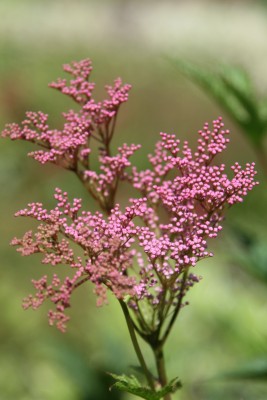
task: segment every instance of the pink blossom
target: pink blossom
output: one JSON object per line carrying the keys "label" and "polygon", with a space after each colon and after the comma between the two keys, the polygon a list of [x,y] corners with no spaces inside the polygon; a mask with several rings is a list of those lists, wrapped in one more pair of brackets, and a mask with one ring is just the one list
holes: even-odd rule
{"label": "pink blossom", "polygon": [[[56,188],[54,197],[57,205],[51,210],[47,210],[42,203],[31,203],[15,215],[34,218],[39,224],[35,232],[29,231],[21,238],[14,238],[11,242],[24,257],[39,252],[43,264],[49,264],[55,269],[61,264],[67,268],[66,278],[62,280],[55,273],[50,280],[47,275],[33,283],[37,292],[24,300],[24,307],[38,308],[48,298],[55,306],[49,312],[49,323],[65,331],[68,318],[66,311],[70,306],[72,293],[81,285],[92,282],[98,305],[107,304],[107,291],[111,291],[118,300],[126,302],[136,317],[139,331],[144,335],[157,331],[172,310],[188,303],[182,301],[186,293],[200,278],[191,271],[199,261],[213,255],[208,248],[209,239],[216,238],[221,229],[226,209],[241,201],[256,184],[254,163],[248,164],[243,168],[236,162],[232,167],[231,177],[226,174],[224,164],[216,164],[216,156],[226,149],[229,139],[229,131],[225,130],[221,117],[214,121],[211,127],[206,123],[200,132],[196,152],[191,149],[188,142],[182,143],[173,135],[162,133],[153,153],[148,158],[152,168],[141,171],[130,163],[130,158],[141,146],[123,144],[113,156],[111,146],[116,118],[120,105],[128,100],[129,85],[123,85],[120,79],[115,80],[114,86],[106,86],[108,98],[98,103],[92,98],[93,84],[88,82],[92,68],[89,59],[63,66],[64,70],[73,76],[69,83],[62,78],[50,86],[71,97],[81,108],[76,112],[71,110],[63,114],[65,121],[62,129],[49,129],[46,114],[29,112],[21,125],[9,123],[1,136],[29,141],[42,147],[29,155],[42,163],[52,162],[76,173],[102,211],[93,213],[82,209],[82,199],[70,201],[66,192]],[[116,194],[121,181],[127,182],[135,191],[124,209],[117,203]],[[98,142],[99,173],[90,166],[91,140]],[[77,255],[77,245],[81,251]],[[147,312],[142,313],[143,306]]]}

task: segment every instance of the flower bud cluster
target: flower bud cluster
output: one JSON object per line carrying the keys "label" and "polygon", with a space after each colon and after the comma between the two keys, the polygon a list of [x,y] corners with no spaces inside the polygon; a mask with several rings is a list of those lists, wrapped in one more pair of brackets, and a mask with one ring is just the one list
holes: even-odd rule
{"label": "flower bud cluster", "polygon": [[[173,310],[179,310],[186,293],[200,278],[189,270],[203,259],[213,255],[208,249],[208,239],[217,237],[220,231],[225,209],[241,201],[256,184],[254,164],[247,164],[243,170],[237,162],[232,167],[232,177],[226,174],[224,164],[216,164],[216,156],[227,148],[229,131],[225,130],[221,117],[214,121],[211,127],[207,124],[198,132],[199,136],[196,152],[191,149],[188,142],[182,143],[173,135],[162,133],[154,153],[148,156],[152,168],[141,171],[131,165],[129,159],[141,145],[122,145],[115,156],[111,156],[110,143],[113,136],[115,119],[120,105],[128,99],[129,85],[122,85],[121,80],[116,80],[113,87],[107,87],[109,99],[97,104],[91,97],[94,85],[88,82],[92,67],[88,59],[64,67],[73,77],[69,86],[64,78],[50,85],[74,99],[82,109],[78,112],[70,111],[64,115],[66,121],[62,130],[50,129],[47,124],[47,116],[42,113],[29,113],[21,128],[16,124],[9,124],[2,135],[29,141],[47,148],[29,153],[41,163],[51,162],[75,171],[104,213],[83,211],[81,199],[69,200],[67,193],[57,188],[54,196],[57,203],[54,209],[49,211],[40,203],[30,203],[27,208],[18,212],[16,216],[32,217],[39,222],[36,232],[29,231],[20,239],[14,238],[12,242],[24,256],[40,252],[43,264],[49,264],[55,269],[60,263],[70,268],[67,277],[62,280],[54,273],[50,283],[47,275],[37,281],[32,281],[37,293],[24,300],[24,307],[38,308],[47,298],[56,306],[49,313],[49,322],[64,332],[68,318],[65,312],[70,305],[72,292],[81,285],[89,281],[93,283],[98,306],[107,302],[107,291],[111,291],[120,301],[125,300],[136,316],[139,330],[146,335],[155,332]],[[124,209],[114,201],[120,180],[126,180],[136,192],[136,198],[129,198],[129,205]],[[91,139],[99,141],[103,147],[99,154],[100,174],[90,168]],[[81,254],[77,255],[77,245]],[[143,314],[142,307],[147,311]]]}
{"label": "flower bud cluster", "polygon": [[21,125],[14,123],[8,124],[2,134],[3,137],[9,137],[13,140],[25,140],[36,144],[42,147],[42,150],[30,152],[29,155],[38,161],[43,164],[51,162],[61,166],[67,169],[74,170],[82,166],[89,169],[90,142],[92,139],[104,144],[108,144],[113,135],[115,120],[121,104],[128,100],[128,93],[131,88],[129,84],[123,85],[120,78],[116,79],[113,86],[106,86],[108,98],[101,102],[97,102],[92,98],[92,94],[95,84],[88,81],[92,70],[91,61],[86,59],[63,67],[66,72],[72,75],[74,79],[70,79],[69,85],[66,79],[60,79],[56,82],[51,83],[49,86],[58,90],[62,93],[70,97],[80,105],[80,111],[76,112],[72,110],[62,114],[65,121],[61,130],[57,129],[51,129],[47,123],[48,115],[41,112],[30,112],[26,113],[26,118]]}

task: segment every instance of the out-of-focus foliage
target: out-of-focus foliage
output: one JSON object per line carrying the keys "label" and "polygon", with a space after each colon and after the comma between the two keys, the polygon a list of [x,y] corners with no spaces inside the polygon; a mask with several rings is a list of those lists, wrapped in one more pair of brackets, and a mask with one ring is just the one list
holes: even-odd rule
{"label": "out-of-focus foliage", "polygon": [[242,68],[229,65],[221,65],[216,69],[212,69],[208,67],[204,68],[192,63],[174,58],[170,60],[190,79],[195,82],[203,89],[206,94],[211,96],[233,119],[240,127],[255,147],[261,147],[263,143],[263,139],[267,132],[267,96],[262,99],[257,98],[257,95],[251,79],[246,71]]}
{"label": "out-of-focus foliage", "polygon": [[260,237],[241,229],[237,227],[233,227],[232,232],[231,239],[232,253],[234,257],[233,261],[244,268],[250,274],[254,277],[259,279],[262,283],[267,284],[267,248],[266,244],[267,238]]}
{"label": "out-of-focus foliage", "polygon": [[232,379],[249,380],[261,380],[266,381],[267,379],[267,359],[263,358],[263,359],[252,360],[251,362],[246,363],[240,367],[235,370],[229,371],[223,373],[218,377],[228,379],[228,378]]}

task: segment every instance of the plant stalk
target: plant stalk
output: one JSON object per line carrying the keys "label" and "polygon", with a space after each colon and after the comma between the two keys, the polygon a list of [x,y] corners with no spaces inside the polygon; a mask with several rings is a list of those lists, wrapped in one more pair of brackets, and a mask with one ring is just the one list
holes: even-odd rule
{"label": "plant stalk", "polygon": [[185,289],[188,273],[188,269],[186,269],[183,275],[180,293],[179,300],[172,317],[161,340],[161,343],[164,344],[168,337],[176,319],[179,313],[182,306],[182,302],[184,295],[183,293]]}
{"label": "plant stalk", "polygon": [[[164,354],[161,345],[159,348],[153,349],[155,358],[158,376],[159,381],[161,385],[161,387],[164,387],[168,382],[166,371],[165,364]],[[172,394],[168,393],[164,396],[164,400],[171,400],[171,395]]]}
{"label": "plant stalk", "polygon": [[[139,345],[137,339],[132,321],[127,306],[124,302],[123,300],[119,300],[121,306],[124,314],[129,332],[134,349],[141,366],[146,377],[148,384],[153,391],[155,391],[155,388],[153,379],[151,374],[147,366],[142,353]],[[165,400],[171,400],[167,398],[166,398]]]}

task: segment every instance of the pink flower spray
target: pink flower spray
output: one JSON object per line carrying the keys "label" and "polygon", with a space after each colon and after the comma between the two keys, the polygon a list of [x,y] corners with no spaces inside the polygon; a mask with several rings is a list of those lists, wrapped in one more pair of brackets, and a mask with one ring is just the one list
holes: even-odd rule
{"label": "pink flower spray", "polygon": [[[65,121],[61,130],[51,128],[48,124],[48,116],[41,112],[28,112],[22,124],[9,124],[2,133],[3,137],[35,143],[40,149],[28,154],[42,164],[53,163],[75,173],[99,207],[101,212],[92,213],[82,209],[82,199],[69,200],[67,193],[57,188],[54,195],[55,209],[47,210],[42,203],[31,203],[15,215],[35,218],[39,223],[35,232],[29,231],[21,238],[14,238],[11,242],[24,257],[38,252],[42,254],[42,263],[56,266],[64,264],[67,270],[66,278],[62,280],[54,273],[51,279],[46,275],[33,283],[36,293],[27,297],[23,303],[23,307],[36,309],[46,300],[50,300],[54,306],[48,313],[49,323],[64,332],[69,318],[66,312],[70,306],[72,293],[83,284],[93,283],[98,305],[107,304],[107,292],[111,291],[121,304],[136,352],[151,390],[155,391],[159,382],[161,388],[167,383],[163,354],[163,347],[180,310],[186,303],[184,298],[188,290],[201,279],[195,274],[195,266],[199,261],[212,255],[207,246],[208,238],[216,238],[221,229],[225,209],[243,201],[244,196],[256,185],[254,163],[248,164],[243,169],[237,162],[231,167],[233,176],[227,177],[224,164],[215,164],[216,156],[225,149],[229,141],[229,131],[225,130],[221,117],[213,122],[211,128],[207,123],[198,133],[197,151],[192,151],[187,141],[182,144],[174,135],[162,133],[153,154],[148,155],[151,168],[143,171],[132,165],[130,158],[141,146],[123,144],[114,156],[111,148],[118,112],[122,104],[128,100],[129,85],[123,85],[120,79],[115,80],[114,85],[106,87],[108,98],[97,103],[92,96],[95,85],[89,81],[92,68],[91,61],[87,59],[64,66],[64,70],[71,75],[70,81],[60,79],[49,86],[74,99],[80,110],[62,113]],[[147,367],[136,338],[136,333],[149,344],[155,356],[158,377],[153,378]],[[118,204],[117,189],[123,180],[135,189],[135,198],[129,198],[128,206],[124,209]],[[90,163],[92,142],[98,142],[100,173],[93,170]],[[73,249],[73,243],[81,249],[79,256]],[[163,398],[170,399],[170,393],[166,393]]]}

